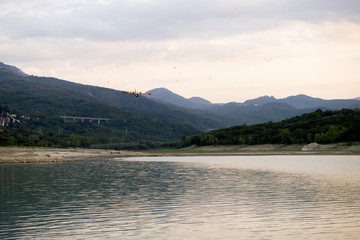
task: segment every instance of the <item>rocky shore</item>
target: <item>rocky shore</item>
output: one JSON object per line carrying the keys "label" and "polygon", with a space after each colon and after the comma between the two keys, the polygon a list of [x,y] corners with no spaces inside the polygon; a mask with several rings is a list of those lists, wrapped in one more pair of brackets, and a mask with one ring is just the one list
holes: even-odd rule
{"label": "rocky shore", "polygon": [[61,162],[65,162],[83,158],[117,158],[126,157],[149,156],[154,156],[154,154],[128,151],[101,150],[93,149],[50,149],[34,148],[12,147],[0,147],[0,164],[9,163],[42,163]]}
{"label": "rocky shore", "polygon": [[247,145],[221,146],[190,147],[182,149],[158,150],[154,150],[146,152],[139,152],[120,150],[122,151],[98,149],[58,149],[36,148],[14,147],[0,147],[0,164],[23,163],[41,163],[62,162],[71,161],[79,159],[112,158],[140,157],[159,156],[186,156],[209,155],[295,155],[307,155],[311,154],[332,155],[360,155],[360,143],[351,143],[353,144],[343,143],[331,144],[323,145],[315,143],[305,145],[292,145],[270,144],[245,146]]}

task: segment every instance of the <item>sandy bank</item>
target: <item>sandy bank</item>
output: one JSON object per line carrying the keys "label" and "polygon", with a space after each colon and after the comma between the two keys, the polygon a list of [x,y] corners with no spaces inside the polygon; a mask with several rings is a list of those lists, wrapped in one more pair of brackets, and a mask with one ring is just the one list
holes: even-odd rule
{"label": "sandy bank", "polygon": [[126,157],[149,156],[154,156],[154,154],[147,153],[143,153],[127,151],[102,150],[92,149],[53,149],[33,148],[11,147],[0,147],[0,163],[39,163],[62,162],[70,161],[83,158],[117,158]]}
{"label": "sandy bank", "polygon": [[0,147],[0,163],[43,163],[72,161],[77,159],[114,158],[139,157],[160,156],[213,156],[220,155],[224,156],[229,155],[308,155],[360,155],[360,143],[342,143],[323,145],[314,143],[306,145],[278,145],[274,144],[256,145],[211,146],[199,147],[192,147],[181,149],[172,149],[168,150],[164,149],[142,152],[106,150],[98,149],[54,149],[34,148],[12,147]]}
{"label": "sandy bank", "polygon": [[323,144],[312,143],[307,145],[303,144],[292,144],[288,145],[284,144],[275,144],[253,145],[219,145],[203,146],[199,147],[197,146],[193,146],[181,149],[165,150],[154,150],[150,152],[156,153],[160,153],[167,156],[213,156],[220,155],[224,156],[229,155],[235,156],[250,155],[360,155],[360,143],[349,143]]}

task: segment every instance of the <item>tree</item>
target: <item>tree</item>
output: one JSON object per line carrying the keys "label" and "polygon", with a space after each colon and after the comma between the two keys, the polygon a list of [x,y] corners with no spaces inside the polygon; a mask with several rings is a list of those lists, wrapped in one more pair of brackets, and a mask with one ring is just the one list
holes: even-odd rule
{"label": "tree", "polygon": [[324,133],[316,133],[314,139],[315,142],[318,143],[323,143],[324,135]]}
{"label": "tree", "polygon": [[200,144],[203,145],[213,145],[217,143],[217,139],[212,135],[211,134],[208,134],[201,136],[200,140]]}
{"label": "tree", "polygon": [[10,136],[8,140],[8,145],[15,145],[16,143],[16,138],[14,136]]}
{"label": "tree", "polygon": [[80,136],[73,134],[70,136],[70,142],[71,146],[76,147],[80,147],[81,145],[81,143]]}
{"label": "tree", "polygon": [[281,142],[281,143],[288,144],[293,143],[293,141],[294,141],[291,133],[289,129],[287,128],[283,129],[280,129],[279,131]]}
{"label": "tree", "polygon": [[238,138],[239,144],[245,144],[246,142],[246,141],[245,137],[241,136]]}
{"label": "tree", "polygon": [[181,144],[180,142],[181,146],[181,147],[185,147],[190,145],[191,139],[190,137],[184,135],[182,136],[181,137]]}
{"label": "tree", "polygon": [[337,141],[340,137],[343,131],[342,131],[337,127],[333,125],[330,125],[329,129],[324,135],[324,139],[322,140],[326,143],[333,143]]}

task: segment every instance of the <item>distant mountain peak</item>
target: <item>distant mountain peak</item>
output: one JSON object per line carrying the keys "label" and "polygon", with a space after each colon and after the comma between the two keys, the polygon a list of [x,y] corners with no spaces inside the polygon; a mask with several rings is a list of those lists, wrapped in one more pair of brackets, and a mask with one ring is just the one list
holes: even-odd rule
{"label": "distant mountain peak", "polygon": [[273,96],[270,96],[266,95],[264,96],[253,99],[248,100],[243,103],[243,104],[248,105],[256,105],[260,106],[268,103],[275,102],[278,100]]}
{"label": "distant mountain peak", "polygon": [[286,98],[283,99],[288,99],[295,98],[305,100],[303,99],[308,100],[315,99],[319,99],[321,98],[317,98],[311,97],[305,94],[299,94],[295,95],[289,96]]}
{"label": "distant mountain peak", "polygon": [[211,105],[211,102],[205,99],[198,97],[193,97],[188,99],[181,96],[165,88],[157,88],[147,91],[152,93],[151,98],[157,99],[162,101],[165,102],[184,107],[196,109],[203,108],[207,106]]}

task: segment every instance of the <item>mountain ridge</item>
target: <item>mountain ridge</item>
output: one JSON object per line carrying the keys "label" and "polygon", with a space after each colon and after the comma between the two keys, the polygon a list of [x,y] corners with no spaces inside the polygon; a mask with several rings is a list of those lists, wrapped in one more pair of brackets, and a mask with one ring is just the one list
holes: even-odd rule
{"label": "mountain ridge", "polygon": [[[59,92],[54,93],[60,96],[58,97],[71,95],[83,98],[122,110],[130,112],[148,115],[178,124],[188,124],[202,131],[206,131],[219,128],[245,124],[256,124],[270,121],[277,122],[289,117],[311,112],[319,108],[325,110],[329,109],[356,108],[360,108],[360,101],[352,99],[334,100],[326,100],[312,97],[302,94],[286,97],[288,98],[277,99],[273,96],[264,96],[248,100],[242,103],[232,102],[222,104],[214,103],[200,97],[185,98],[165,88],[158,88],[147,91],[153,94],[149,97],[142,97],[136,98],[130,95],[124,94],[119,90],[80,84],[64,80],[49,77],[25,76],[21,74],[21,69],[4,64],[0,66],[1,78],[9,80],[13,79],[25,79],[36,84],[44,84],[50,89],[59,88]],[[19,89],[21,85],[11,87]],[[5,84],[9,85],[13,84],[9,81]],[[33,91],[40,91],[40,89],[34,89]],[[23,92],[27,89],[21,89]],[[3,80],[3,88],[5,83]]]}
{"label": "mountain ridge", "polygon": [[[320,108],[322,104],[328,107],[328,101],[360,101],[360,97],[349,99],[331,99],[327,100],[320,98],[312,97],[305,94],[299,94],[277,99],[273,96],[264,95],[253,99],[248,99],[241,103],[241,102],[216,103],[212,103],[208,100],[198,96],[187,98],[175,93],[168,89],[161,87],[146,91],[152,93],[152,99],[156,99],[176,105],[198,109],[198,106],[202,107],[206,106],[213,105],[219,106],[231,103],[241,104],[246,105],[256,105],[260,106],[272,102],[280,102],[289,104],[297,108],[318,107],[314,106],[314,102],[318,102]],[[20,69],[15,66],[10,65],[0,62],[0,71],[5,69],[19,76],[24,77],[37,77],[35,76],[31,76],[27,74]],[[90,85],[85,85],[51,77],[43,77],[43,78],[63,81],[73,85],[73,87],[78,86],[76,85],[95,87]],[[189,102],[193,104],[193,106],[189,106]],[[178,101],[181,103],[176,103]]]}
{"label": "mountain ridge", "polygon": [[[50,77],[22,76],[6,68],[0,68],[0,79],[2,82],[0,89],[4,89],[16,91],[29,91],[28,86],[39,85],[39,88],[32,88],[31,92],[37,92],[43,95],[50,94],[50,92],[43,91],[41,90],[47,88],[52,89],[56,88],[60,90],[51,94],[54,96],[80,96],[94,102],[98,102],[125,111],[134,113],[147,115],[177,124],[186,124],[191,125],[196,128],[203,131],[209,129],[221,127],[222,125],[206,117],[200,116],[187,109],[173,106],[166,103],[160,103],[142,96],[138,98],[127,94],[123,94],[122,91],[100,87],[80,84]],[[26,82],[26,84],[19,84],[15,83],[15,80],[21,80]]]}
{"label": "mountain ridge", "polygon": [[338,105],[344,104],[351,108],[360,106],[359,104],[360,98],[346,99],[331,99],[327,100],[320,98],[313,97],[303,94],[294,95],[283,98],[278,99],[273,96],[264,95],[257,98],[247,100],[243,102],[231,102],[219,104],[220,103],[212,103],[204,98],[198,97],[194,97],[187,99],[165,88],[157,88],[149,91],[150,92],[154,92],[151,98],[153,98],[176,105],[189,107],[188,105],[192,103],[191,99],[200,99],[201,105],[196,105],[190,106],[191,108],[200,109],[210,109],[213,107],[219,107],[229,105],[240,107],[243,106],[260,106],[264,105],[268,103],[283,103],[288,104],[294,107],[299,109],[310,108],[321,108],[336,109],[342,106]]}
{"label": "mountain ridge", "polygon": [[20,76],[27,76],[29,75],[25,73],[20,69],[14,66],[5,64],[5,63],[0,62],[0,68],[5,69],[14,73]]}
{"label": "mountain ridge", "polygon": [[[19,126],[14,125],[0,130],[5,134],[11,134],[16,136],[15,140],[20,144],[27,142],[29,138],[33,135],[46,140],[42,140],[41,146],[54,146],[49,145],[53,138],[59,139],[70,138],[73,134],[76,139],[78,134],[84,140],[82,146],[88,146],[105,142],[108,143],[115,139],[127,145],[127,141],[151,141],[155,142],[176,141],[183,135],[190,135],[201,132],[191,125],[184,123],[177,123],[139,112],[132,112],[112,106],[106,102],[90,95],[82,85],[55,79],[43,78],[32,76],[24,76],[17,74],[6,68],[0,67],[0,105],[7,109],[11,109],[11,114],[27,116],[31,120],[22,119]],[[107,118],[111,120],[107,123],[101,124],[92,124],[79,121],[70,121],[66,123],[59,116],[71,116],[84,117]],[[68,88],[61,86],[61,84],[70,85],[83,89],[85,92],[78,91],[76,88]],[[65,146],[69,140],[59,141],[61,146]],[[0,135],[0,145],[3,139]],[[77,144],[68,146],[79,146]],[[104,140],[105,135],[108,140]],[[16,131],[11,129],[19,129]]]}

